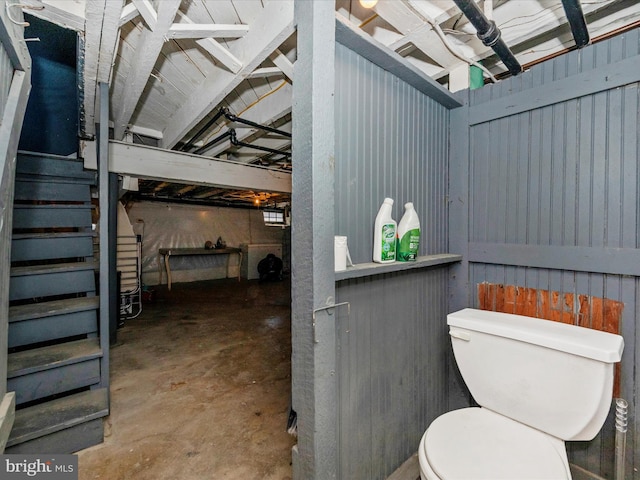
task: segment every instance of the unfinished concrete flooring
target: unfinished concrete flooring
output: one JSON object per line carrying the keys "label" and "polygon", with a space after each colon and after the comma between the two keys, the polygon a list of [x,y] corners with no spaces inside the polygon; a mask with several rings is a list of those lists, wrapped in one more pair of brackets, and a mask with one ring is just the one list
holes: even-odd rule
{"label": "unfinished concrete flooring", "polygon": [[164,287],[156,287],[155,303],[144,305],[143,313],[118,331],[118,344],[111,349],[111,413],[107,420],[104,444],[79,452],[79,478],[83,480],[96,479],[119,480],[291,479],[291,448],[296,440],[286,432],[291,386],[290,366],[291,346],[290,313],[290,288],[288,282],[258,284],[254,281],[228,280],[175,284],[170,292]]}

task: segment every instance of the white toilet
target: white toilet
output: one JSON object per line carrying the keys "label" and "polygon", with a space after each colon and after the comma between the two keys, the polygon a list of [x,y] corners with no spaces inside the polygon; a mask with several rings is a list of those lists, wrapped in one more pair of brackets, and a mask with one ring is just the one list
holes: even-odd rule
{"label": "white toilet", "polygon": [[465,309],[448,315],[453,351],[462,377],[480,408],[472,407],[449,412],[435,419],[422,437],[419,448],[419,461],[422,480],[517,480],[571,479],[564,441],[573,440],[590,440],[599,432],[611,406],[615,363],[620,361],[624,342],[621,336],[566,324],[515,315],[470,309]]}

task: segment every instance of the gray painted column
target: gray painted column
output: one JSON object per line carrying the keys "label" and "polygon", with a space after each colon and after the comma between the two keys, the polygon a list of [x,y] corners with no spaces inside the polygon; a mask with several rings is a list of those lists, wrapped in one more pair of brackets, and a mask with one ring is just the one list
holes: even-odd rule
{"label": "gray painted column", "polygon": [[295,18],[297,26],[297,60],[294,66],[293,103],[293,161],[295,165],[292,178],[292,385],[293,407],[298,417],[298,443],[293,450],[293,475],[295,480],[329,479],[336,478],[337,460],[336,394],[335,357],[335,315],[332,309],[317,311],[314,339],[313,311],[335,303],[335,284],[333,266],[334,206],[334,105],[335,7],[333,2],[319,1],[297,1],[295,5]]}
{"label": "gray painted column", "polygon": [[[458,98],[463,102],[463,106],[450,111],[449,189],[449,253],[462,254],[463,260],[450,268],[449,297],[448,308],[450,312],[473,306],[471,302],[471,294],[469,282],[469,262],[468,258],[469,240],[469,144],[469,89],[458,93]],[[448,347],[447,364],[449,383],[448,401],[450,410],[467,407],[470,403],[470,396],[467,388],[457,368],[451,347]]]}
{"label": "gray painted column", "polygon": [[109,321],[111,305],[110,299],[109,265],[110,261],[109,240],[109,212],[111,208],[109,201],[109,177],[108,164],[109,134],[108,130],[109,118],[109,86],[105,83],[99,83],[100,104],[99,123],[97,129],[97,143],[99,202],[100,207],[99,226],[99,244],[100,248],[99,263],[100,327],[100,343],[103,357],[101,363],[101,387],[109,387]]}

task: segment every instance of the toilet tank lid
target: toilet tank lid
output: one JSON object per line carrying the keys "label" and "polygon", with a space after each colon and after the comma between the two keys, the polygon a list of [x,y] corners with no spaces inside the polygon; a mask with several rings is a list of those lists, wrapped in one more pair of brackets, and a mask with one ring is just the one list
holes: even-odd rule
{"label": "toilet tank lid", "polygon": [[512,314],[467,308],[447,315],[447,322],[449,326],[471,330],[534,344],[607,363],[615,363],[620,361],[624,345],[623,338],[619,335],[578,326],[552,321]]}

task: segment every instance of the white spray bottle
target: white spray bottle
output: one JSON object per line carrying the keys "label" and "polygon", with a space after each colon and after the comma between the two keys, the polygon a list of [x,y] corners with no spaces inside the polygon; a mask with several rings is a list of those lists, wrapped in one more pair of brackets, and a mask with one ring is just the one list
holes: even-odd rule
{"label": "white spray bottle", "polygon": [[405,212],[398,226],[397,233],[398,242],[396,255],[398,261],[415,261],[418,255],[420,239],[420,224],[418,216],[414,208],[413,203],[409,202],[405,204]]}
{"label": "white spray bottle", "polygon": [[389,263],[396,261],[396,243],[397,225],[396,221],[392,219],[391,214],[393,203],[393,199],[389,198],[385,198],[383,203],[380,208],[375,220],[374,231],[373,261],[379,263]]}

